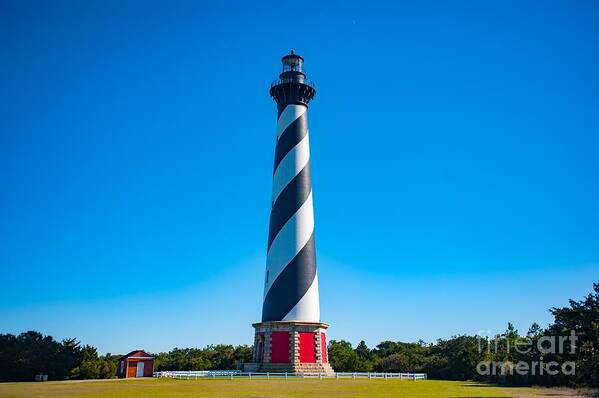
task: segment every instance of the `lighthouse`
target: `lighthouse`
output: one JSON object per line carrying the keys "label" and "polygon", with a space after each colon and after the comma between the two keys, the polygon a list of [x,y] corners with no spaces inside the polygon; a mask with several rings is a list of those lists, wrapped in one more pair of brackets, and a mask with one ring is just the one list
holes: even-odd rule
{"label": "lighthouse", "polygon": [[303,68],[304,58],[292,51],[282,58],[282,68],[278,79],[271,85],[270,94],[277,105],[277,120],[270,217],[261,322],[252,324],[255,330],[253,358],[253,368],[260,371],[305,373],[316,372],[329,374],[334,372],[328,362],[326,342],[327,324],[321,322],[314,230],[313,197],[310,169],[310,151],[308,121],[308,106],[316,92],[314,85],[307,78]]}

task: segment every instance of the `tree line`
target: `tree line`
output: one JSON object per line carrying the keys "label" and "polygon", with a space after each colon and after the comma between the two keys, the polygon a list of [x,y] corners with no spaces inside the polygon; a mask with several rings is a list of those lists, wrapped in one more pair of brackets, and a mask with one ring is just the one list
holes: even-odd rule
{"label": "tree line", "polygon": [[[47,375],[49,380],[86,379],[104,379],[116,377],[118,361],[122,355],[115,355],[111,354],[99,355],[96,347],[88,345],[83,345],[74,338],[57,341],[51,336],[45,336],[35,331],[27,331],[16,336],[11,334],[0,334],[0,382],[13,381],[33,381],[36,375]],[[223,344],[202,348],[175,348],[171,351],[151,355],[155,356],[155,370],[229,370],[236,369],[239,363],[250,362],[252,358],[252,348],[246,345],[236,346]]]}
{"label": "tree line", "polygon": [[570,300],[568,307],[549,309],[554,318],[553,323],[543,329],[535,322],[525,334],[520,334],[509,322],[505,332],[494,336],[462,335],[446,339],[440,339],[433,343],[418,342],[412,343],[385,341],[370,349],[362,340],[354,349],[348,341],[329,341],[328,352],[331,365],[338,372],[423,372],[433,379],[464,380],[475,380],[517,385],[545,385],[550,386],[563,385],[599,387],[599,283],[594,283],[594,291],[579,301]]}
{"label": "tree line", "polygon": [[[341,372],[425,372],[431,379],[470,380],[516,384],[599,386],[599,283],[595,283],[593,291],[580,301],[570,300],[569,306],[550,310],[555,320],[545,329],[534,323],[525,334],[520,334],[509,322],[505,332],[492,337],[462,335],[429,343],[422,341],[412,343],[385,341],[370,349],[363,340],[354,348],[350,342],[331,340],[328,345],[328,358],[335,370]],[[17,334],[0,334],[0,381],[32,381],[37,374],[47,374],[50,380],[115,378],[119,355],[99,355],[95,347],[83,345],[74,338],[58,341],[34,331]],[[222,344],[203,348],[175,348],[171,351],[155,354],[155,370],[223,370],[236,369],[240,363],[251,361],[252,347],[245,345],[231,345]],[[576,338],[576,349],[572,352],[568,338],[563,343],[563,349],[548,353],[553,337],[557,343],[560,336],[572,338],[572,332]],[[554,362],[560,365],[575,363],[574,375],[570,368],[560,368],[556,375],[539,371],[540,367]],[[515,372],[512,366],[537,363],[537,369],[534,373],[530,369],[522,374]],[[499,366],[498,371],[493,371],[492,366]]]}
{"label": "tree line", "polygon": [[29,331],[16,336],[11,334],[0,334],[0,381],[32,381],[36,375],[48,375],[49,380],[110,378],[116,374],[116,364],[118,357],[110,354],[100,356],[96,348],[89,345],[83,345],[75,339],[65,339],[60,342],[56,341],[50,336],[45,336],[35,331]]}

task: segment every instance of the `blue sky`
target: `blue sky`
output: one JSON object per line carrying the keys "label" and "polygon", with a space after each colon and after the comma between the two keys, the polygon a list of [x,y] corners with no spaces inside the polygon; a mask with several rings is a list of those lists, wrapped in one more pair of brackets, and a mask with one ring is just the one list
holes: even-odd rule
{"label": "blue sky", "polygon": [[251,343],[251,323],[260,319],[273,157],[276,110],[267,89],[278,74],[280,57],[293,47],[306,58],[306,70],[318,88],[309,112],[322,320],[331,323],[330,337],[373,345],[382,340],[427,341],[456,334],[503,330],[508,320],[524,331],[534,320],[543,325],[552,320],[547,310],[588,293],[599,278],[599,136],[599,27],[597,2],[356,2],[160,2],[3,2],[0,14],[0,333],[35,329],[59,338],[74,336],[107,352],[123,352],[140,347],[153,351],[215,343]]}

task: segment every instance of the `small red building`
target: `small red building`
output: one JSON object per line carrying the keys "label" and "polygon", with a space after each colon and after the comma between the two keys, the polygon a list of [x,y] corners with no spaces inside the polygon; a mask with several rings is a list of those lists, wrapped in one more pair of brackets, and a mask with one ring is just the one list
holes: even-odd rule
{"label": "small red building", "polygon": [[135,350],[121,357],[118,362],[117,373],[118,378],[145,377],[152,377],[154,369],[154,357],[151,356],[143,350]]}

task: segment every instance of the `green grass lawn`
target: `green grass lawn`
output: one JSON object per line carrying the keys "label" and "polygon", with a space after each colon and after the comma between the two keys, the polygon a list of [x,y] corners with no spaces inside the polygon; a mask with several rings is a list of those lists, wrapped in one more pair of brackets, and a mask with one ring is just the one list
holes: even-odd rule
{"label": "green grass lawn", "polygon": [[504,388],[465,382],[439,381],[355,380],[309,380],[303,379],[287,380],[201,380],[140,379],[134,380],[28,383],[12,383],[0,384],[0,398],[95,398],[99,397],[146,398],[231,397],[332,397],[336,398],[385,397],[425,398],[498,397],[518,397],[577,396],[571,390],[528,388]]}

